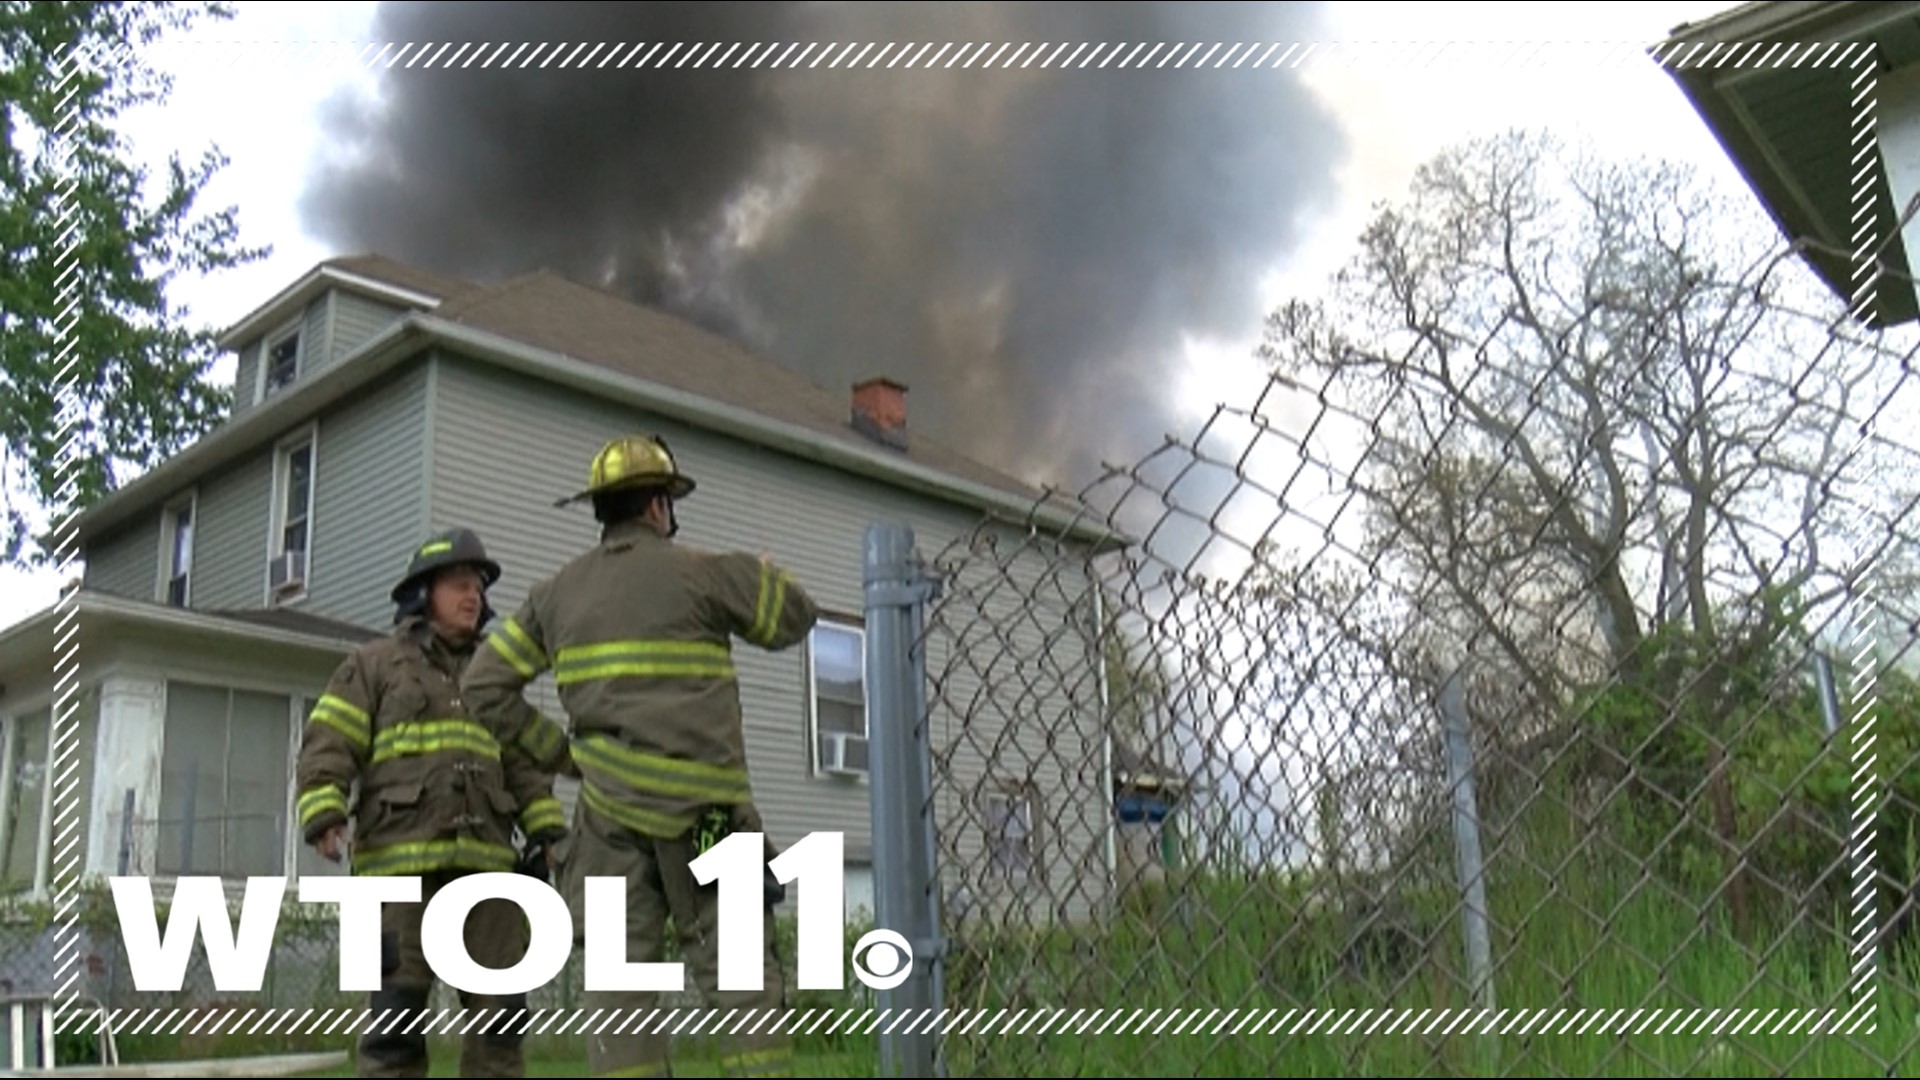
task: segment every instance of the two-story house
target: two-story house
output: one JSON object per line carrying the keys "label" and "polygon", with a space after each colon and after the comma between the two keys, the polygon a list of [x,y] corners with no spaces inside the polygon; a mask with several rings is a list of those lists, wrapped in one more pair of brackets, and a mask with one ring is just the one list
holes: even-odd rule
{"label": "two-story house", "polygon": [[[683,543],[770,554],[790,567],[829,613],[806,646],[775,655],[737,649],[755,793],[780,845],[824,829],[846,834],[849,911],[872,904],[862,634],[864,529],[876,519],[906,521],[930,554],[998,514],[1016,542],[1034,520],[1074,543],[1103,541],[1043,494],[906,430],[904,389],[880,379],[835,394],[692,324],[544,272],[489,285],[447,279],[368,255],[326,261],[237,324],[222,343],[237,356],[232,416],[218,429],[99,503],[76,526],[86,570],[70,626],[49,610],[0,636],[0,877],[9,889],[47,889],[55,852],[76,843],[83,875],[222,876],[340,874],[300,843],[293,822],[292,764],[307,711],[347,649],[391,627],[390,588],[422,536],[451,524],[475,527],[506,570],[492,603],[509,613],[535,581],[598,540],[590,512],[552,504],[581,486],[591,457],[607,438],[632,431],[661,433],[701,488],[681,509]],[[1094,695],[1016,703],[972,718],[1034,716],[1006,739],[944,731],[956,749],[939,796],[944,845],[1009,870],[1001,896],[1099,898],[1112,873],[1111,761]],[[72,834],[55,830],[50,731],[56,649],[77,648],[77,807]],[[1039,636],[1053,666],[1095,656],[1088,605],[1075,600],[996,627]],[[534,686],[535,703],[559,717],[550,675]],[[1055,875],[1053,890],[1022,889],[1020,874]],[[964,883],[976,900],[995,887],[972,877]]]}

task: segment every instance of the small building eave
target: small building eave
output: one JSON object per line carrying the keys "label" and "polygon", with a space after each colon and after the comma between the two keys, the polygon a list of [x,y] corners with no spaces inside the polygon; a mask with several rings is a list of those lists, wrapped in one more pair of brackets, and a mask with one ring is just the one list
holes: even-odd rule
{"label": "small building eave", "polygon": [[[78,590],[57,603],[0,632],[0,672],[36,671],[43,674],[55,669],[62,651],[98,641],[100,631],[128,627],[165,632],[182,643],[266,645],[323,658],[344,657],[365,640],[275,627],[190,609],[176,608],[90,590]],[[0,684],[0,702],[5,700],[5,686]]]}
{"label": "small building eave", "polygon": [[1808,2],[1745,3],[1712,18],[1678,27],[1650,52],[1682,92],[1787,241],[1801,244],[1804,261],[1836,297],[1856,308],[1867,324],[1887,328],[1920,318],[1920,301],[1911,287],[1892,287],[1908,275],[1906,246],[1898,235],[1877,238],[1882,263],[1896,278],[1878,282],[1871,305],[1861,306],[1858,286],[1869,279],[1855,253],[1861,249],[1860,222],[1876,219],[1887,232],[1901,217],[1884,182],[1872,186],[1870,211],[1863,213],[1859,198],[1862,169],[1884,170],[1877,143],[1863,152],[1854,139],[1861,106],[1860,66],[1845,61],[1848,48],[1873,47],[1873,65],[1881,75],[1920,59],[1920,3]]}
{"label": "small building eave", "polygon": [[233,351],[243,347],[278,323],[290,318],[330,290],[340,289],[407,308],[434,309],[441,303],[438,298],[361,275],[333,266],[324,264],[315,268],[245,316],[215,339],[217,346],[224,351]]}

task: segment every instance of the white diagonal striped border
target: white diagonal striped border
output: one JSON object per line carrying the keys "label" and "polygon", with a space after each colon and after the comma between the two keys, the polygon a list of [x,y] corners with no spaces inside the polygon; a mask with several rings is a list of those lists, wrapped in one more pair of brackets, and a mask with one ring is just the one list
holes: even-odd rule
{"label": "white diagonal striped border", "polygon": [[[157,47],[222,51],[216,63],[354,62],[369,67],[639,67],[971,70],[1169,68],[1213,71],[1366,64],[1481,71],[1490,66],[1646,64],[1651,51],[1640,42],[1205,43],[637,43],[518,44],[249,42]],[[1821,1034],[1843,1024],[1848,1033],[1870,1032],[1878,915],[1872,889],[1874,846],[1867,837],[1881,793],[1873,735],[1876,671],[1868,663],[1853,678],[1851,701],[1854,931],[1853,1004],[1845,1014],[1813,1009],[1737,1010],[1636,1009],[1532,1010],[1269,1010],[1249,1032],[1256,1011],[1191,1011],[1171,1032],[1220,1030],[1240,1016],[1234,1033],[1466,1032],[1632,1034],[1691,1032]],[[1651,58],[1662,67],[1824,67],[1854,70],[1856,313],[1872,303],[1878,281],[1871,261],[1882,235],[1873,210],[1876,171],[1872,166],[1876,78],[1870,45],[1742,43],[1675,48]],[[59,600],[53,737],[55,764],[54,887],[58,909],[61,1012],[91,1026],[99,1017],[78,998],[77,900],[80,817],[74,712],[78,675],[74,597],[64,592]],[[55,196],[63,243],[57,327],[62,448],[54,557],[67,574],[77,557],[72,527],[79,405],[72,383],[72,314],[80,299],[74,273],[78,244],[70,183]],[[206,1010],[176,1008],[108,1013],[108,1023],[116,1032],[193,1032],[340,1033],[355,1010]],[[1038,1010],[923,1013],[908,1029],[937,1022],[1006,1033],[1045,1033],[1061,1022],[1075,1034],[1152,1030],[1165,1034],[1179,1010]],[[535,1011],[526,1025],[540,1032],[656,1016],[659,1009],[600,1017],[600,1012]],[[853,1017],[865,1017],[865,1033],[878,1032],[887,1011],[851,1009],[795,1019],[794,1031],[841,1031]],[[1863,596],[1850,615],[1858,659],[1871,654],[1872,616]],[[82,65],[113,53],[75,53],[54,65],[59,86],[67,88]],[[65,112],[52,129],[52,153],[63,153],[76,118]],[[465,1020],[466,1010],[436,1010],[433,1023]],[[362,1010],[348,1031],[381,1019]]]}
{"label": "white diagonal striped border", "polygon": [[791,1036],[879,1033],[953,1035],[1404,1035],[1461,1034],[1540,1035],[1827,1035],[1853,1032],[1846,1012],[1832,1008],[1758,1009],[1651,1008],[1517,1009],[1253,1009],[1064,1008],[899,1010],[869,1008],[728,1010],[703,1009],[429,1010],[184,1008],[80,1012],[89,1030],[107,1029],[115,1035],[349,1035],[400,1030],[432,1036],[515,1032],[527,1036],[622,1035],[647,1031],[691,1036],[776,1033]]}
{"label": "white diagonal striped border", "polygon": [[[1548,68],[1572,64],[1589,69],[1609,65],[1646,66],[1651,54],[1645,41],[1238,42],[695,42],[463,42],[216,41],[155,43],[141,51],[150,58],[177,51],[191,54],[191,63],[231,68],[242,65],[273,70],[292,64],[356,64],[365,68],[474,69],[656,69],[862,71],[891,70],[981,71],[1031,70],[1107,71],[1125,69],[1236,71],[1329,67],[1483,71],[1490,67]],[[1674,48],[1654,61],[1666,67],[1857,67],[1866,61],[1868,45],[1735,43]]]}
{"label": "white diagonal striped border", "polygon": [[[55,790],[52,872],[56,909],[56,959],[58,995],[72,997],[81,971],[75,894],[79,873],[79,845],[86,832],[77,802],[79,767],[74,709],[78,692],[77,589],[64,587],[56,604],[55,685],[50,727],[54,761],[51,780]],[[73,524],[77,498],[76,473],[80,463],[78,422],[82,419],[81,402],[73,382],[75,314],[82,301],[78,271],[79,223],[75,220],[74,183],[64,176],[55,187],[54,214],[58,227],[60,249],[57,259],[55,336],[57,363],[55,381],[60,420],[56,435],[61,441],[57,469],[61,479],[54,508],[53,554],[64,582],[70,580],[77,554]],[[63,107],[48,133],[46,152],[63,166],[70,159],[72,134],[79,118],[71,109]],[[75,77],[81,73],[82,56],[55,57],[52,67],[63,106],[70,101]],[[60,1021],[57,1002],[54,1020]]]}

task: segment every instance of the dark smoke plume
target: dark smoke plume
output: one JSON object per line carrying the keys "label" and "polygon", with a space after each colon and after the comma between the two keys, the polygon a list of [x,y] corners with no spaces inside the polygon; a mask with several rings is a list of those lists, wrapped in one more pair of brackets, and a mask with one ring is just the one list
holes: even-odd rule
{"label": "dark smoke plume", "polygon": [[[384,68],[380,108],[337,107],[328,138],[356,152],[316,175],[303,208],[315,233],[342,250],[376,250],[446,273],[486,280],[543,266],[669,309],[737,338],[838,392],[865,375],[889,374],[910,385],[912,428],[1031,480],[1079,488],[1104,461],[1134,462],[1176,428],[1172,409],[1183,333],[1251,337],[1259,330],[1258,277],[1300,239],[1306,218],[1329,204],[1345,144],[1333,121],[1288,68],[1250,66],[1270,44],[1313,41],[1316,5],[1142,4],[483,4],[436,2],[382,5],[373,35],[391,43],[607,42],[623,57],[638,42],[681,43],[685,55],[714,43],[814,42],[829,62],[849,42],[954,44],[940,64],[985,42],[1034,43],[1023,60],[1142,42],[1175,59],[1200,42],[1186,69],[981,68],[679,68]],[[1258,45],[1242,68],[1193,69],[1213,43]]]}

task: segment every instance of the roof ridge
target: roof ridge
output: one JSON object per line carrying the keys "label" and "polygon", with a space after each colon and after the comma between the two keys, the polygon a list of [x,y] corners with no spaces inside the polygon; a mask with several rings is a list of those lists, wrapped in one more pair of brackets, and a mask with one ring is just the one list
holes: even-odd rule
{"label": "roof ridge", "polygon": [[[485,325],[488,306],[545,282],[621,314],[648,320],[658,332],[730,354],[734,359],[778,378],[796,393],[805,390],[814,400],[799,403],[820,423],[831,424],[839,433],[866,442],[866,437],[859,433],[836,390],[794,366],[723,333],[706,328],[687,317],[574,278],[543,266],[441,307],[436,316],[519,341],[522,333],[509,326]],[[1019,477],[1005,469],[982,461],[939,438],[917,433],[912,437],[917,446],[992,475],[1009,493],[1032,499],[1036,507],[1064,499],[1078,507],[1084,502],[1072,493]],[[730,400],[709,390],[700,390],[655,373],[629,373],[716,400]],[[921,464],[953,474],[952,463],[937,463],[921,459]],[[912,461],[917,457],[910,448],[902,457]],[[738,405],[765,413],[761,408],[734,401]]]}
{"label": "roof ridge", "polygon": [[453,286],[462,291],[485,287],[483,283],[463,276],[447,274],[400,260],[376,250],[361,250],[331,256],[320,261],[317,267],[328,267],[366,275],[387,284],[401,288],[414,288],[417,283],[382,275],[381,269],[397,272],[406,277],[429,280],[441,286]]}

